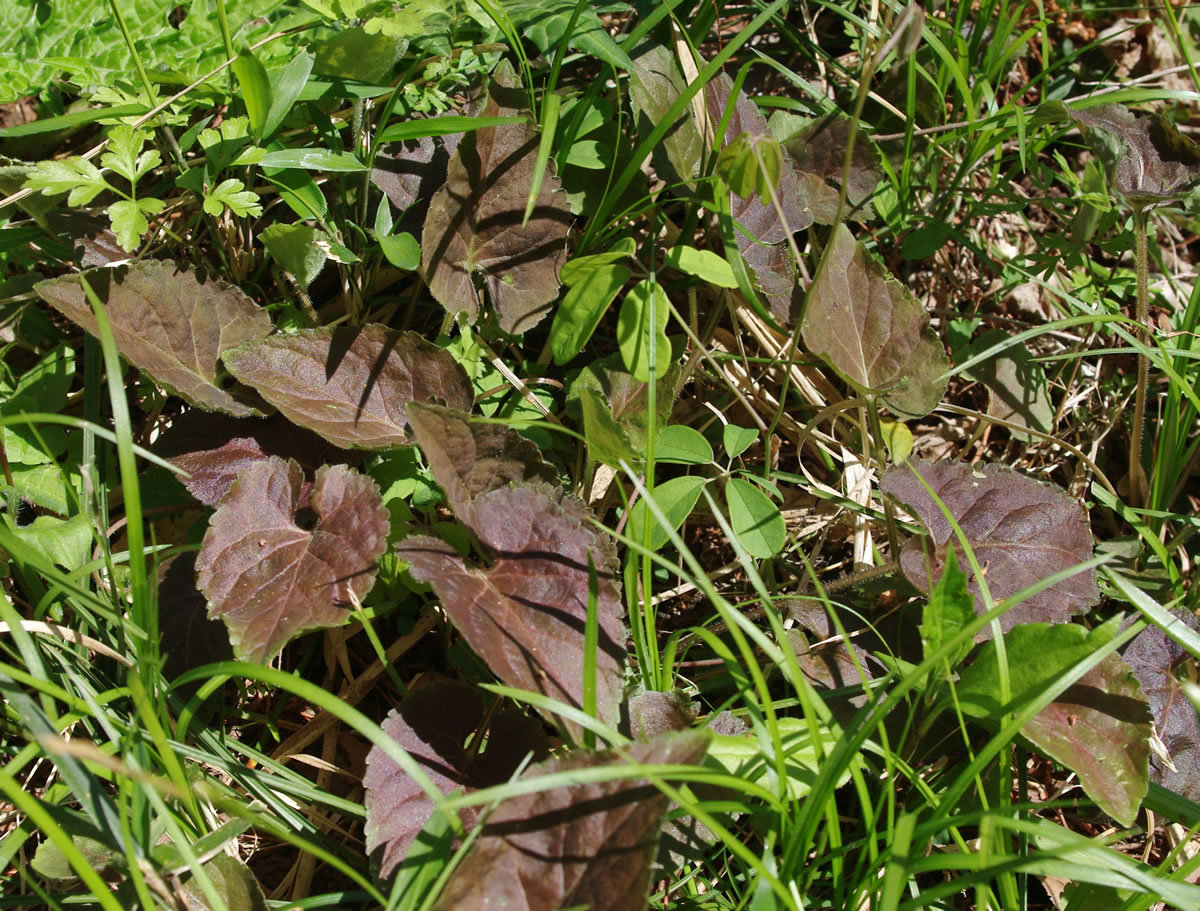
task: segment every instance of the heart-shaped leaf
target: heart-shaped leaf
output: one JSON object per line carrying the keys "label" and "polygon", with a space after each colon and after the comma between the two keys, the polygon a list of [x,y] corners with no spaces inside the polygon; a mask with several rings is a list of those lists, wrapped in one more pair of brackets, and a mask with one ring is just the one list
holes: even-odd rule
{"label": "heart-shaped leaf", "polygon": [[[118,352],[161,385],[198,407],[239,416],[257,415],[263,413],[244,400],[244,391],[227,389],[222,382],[219,359],[223,351],[268,335],[272,328],[269,316],[243,293],[227,283],[169,262],[143,260],[132,265],[89,270],[82,275],[105,305]],[[93,335],[98,326],[78,276],[70,275],[37,284],[36,288],[42,298]]]}
{"label": "heart-shaped leaf", "polygon": [[254,462],[262,461],[271,456],[295,457],[309,475],[326,462],[343,461],[347,453],[279,415],[264,419],[238,418],[192,411],[173,419],[171,427],[155,442],[155,451],[190,476],[182,482],[194,497],[206,506],[217,507],[240,472]]}
{"label": "heart-shaped leaf", "polygon": [[209,615],[224,620],[236,655],[243,660],[265,662],[302,631],[341,624],[349,617],[347,605],[367,595],[375,580],[375,562],[385,549],[389,520],[374,482],[342,464],[320,468],[308,494],[303,471],[297,462],[272,457],[243,469],[212,519],[197,560],[197,584],[209,601]]}
{"label": "heart-shaped leaf", "polygon": [[[1184,691],[1178,676],[1192,658],[1191,654],[1156,626],[1150,626],[1139,634],[1125,651],[1123,658],[1136,675],[1149,702],[1156,732],[1170,760],[1170,765],[1156,753],[1152,752],[1150,758],[1151,777],[1156,782],[1194,801],[1200,800],[1200,716]],[[1176,611],[1175,616],[1194,630],[1200,633],[1200,624],[1192,614]]]}
{"label": "heart-shaped leaf", "polygon": [[[438,911],[473,911],[501,907],[525,911],[556,911],[560,908],[585,907],[595,911],[624,911],[645,906],[660,829],[668,798],[643,779],[624,779],[579,784],[517,796],[503,801],[489,817],[482,834],[450,880],[434,908]],[[697,764],[708,746],[708,736],[698,730],[664,735],[646,743],[634,743],[618,753],[578,751],[529,769],[522,780],[576,770],[634,763],[655,764]]]}
{"label": "heart-shaped leaf", "polygon": [[556,471],[542,460],[540,452],[534,443],[503,424],[473,422],[468,415],[439,406],[412,403],[409,408],[409,421],[416,441],[423,451],[435,478],[446,494],[449,504],[456,514],[463,514],[471,500],[489,491],[517,483],[539,481],[554,485],[558,479]]}
{"label": "heart-shaped leaf", "polygon": [[[959,566],[968,567],[948,520],[915,473],[919,473],[952,514],[966,536],[981,568],[986,568],[986,582],[996,602],[1046,578],[1087,561],[1092,556],[1092,539],[1085,513],[1065,492],[1001,466],[919,461],[887,470],[881,481],[881,490],[905,504],[929,530],[929,554],[922,538],[908,540],[900,553],[900,564],[909,581],[925,592],[941,577],[950,547],[955,549]],[[1012,607],[999,621],[1005,631],[1017,624],[1035,621],[1063,622],[1099,601],[1094,571],[1089,569],[1052,585]],[[975,610],[984,611],[977,578],[970,572],[969,589],[975,593]]]}
{"label": "heart-shaped leaf", "polygon": [[[1150,724],[1149,707],[1131,670],[1116,654],[1110,654],[1062,693],[1022,728],[1021,733],[1042,751],[1076,773],[1087,794],[1123,825],[1132,825],[1147,789]],[[1035,699],[1059,676],[1114,636],[1116,623],[1105,624],[1091,631],[1075,624],[1030,623],[1013,627],[1004,637],[1012,702],[1002,706],[996,697],[1000,687],[997,650],[990,642],[971,666],[964,671],[957,687],[957,701],[967,715],[995,720]]]}
{"label": "heart-shaped leaf", "polygon": [[410,537],[394,547],[401,558],[409,562],[412,576],[433,586],[449,616],[471,647],[505,684],[537,692],[576,707],[583,707],[584,631],[589,594],[589,559],[595,566],[598,589],[595,593],[599,626],[599,650],[596,656],[596,704],[599,719],[614,725],[623,691],[625,648],[623,609],[615,580],[616,556],[611,540],[590,527],[586,506],[565,492],[541,483],[493,490],[475,497],[458,515],[495,557],[488,568],[471,567],[447,542],[428,537]]}
{"label": "heart-shaped leaf", "polygon": [[[548,757],[550,745],[540,722],[510,705],[500,710],[490,722],[491,736],[483,753],[468,753],[467,744],[486,718],[481,690],[463,683],[442,680],[417,691],[383,721],[382,729],[410,754],[445,795],[459,788],[467,792],[508,780],[530,751],[537,762]],[[365,834],[368,854],[380,849],[380,876],[387,878],[401,862],[433,811],[432,801],[421,787],[376,745],[367,756],[364,779],[366,819]],[[479,808],[469,807],[458,813],[468,832],[477,822]]]}
{"label": "heart-shaped leaf", "polygon": [[[529,219],[522,222],[537,165],[538,132],[529,124],[506,124],[470,132],[460,143],[450,161],[446,184],[432,197],[422,236],[423,268],[432,294],[451,314],[465,310],[473,321],[478,315],[475,276],[482,278],[503,331],[522,334],[545,317],[560,288],[558,273],[566,257],[566,234],[570,218],[557,176],[547,172]],[[483,116],[498,116],[519,113],[512,105],[521,103],[518,83],[509,66],[503,65],[495,72]]]}
{"label": "heart-shaped leaf", "polygon": [[473,391],[469,378],[450,354],[412,332],[398,332],[373,324],[358,328],[320,328],[279,335],[227,352],[222,359],[233,375],[250,385],[294,423],[312,430],[338,447],[378,449],[410,444],[407,405],[413,401],[439,401],[465,412],[473,406]]}
{"label": "heart-shaped leaf", "polygon": [[856,241],[844,224],[837,226],[819,272],[810,288],[803,333],[805,344],[862,393],[881,395],[884,403],[897,415],[921,417],[936,408],[946,388],[949,361],[937,336],[929,326],[929,316],[916,298]]}

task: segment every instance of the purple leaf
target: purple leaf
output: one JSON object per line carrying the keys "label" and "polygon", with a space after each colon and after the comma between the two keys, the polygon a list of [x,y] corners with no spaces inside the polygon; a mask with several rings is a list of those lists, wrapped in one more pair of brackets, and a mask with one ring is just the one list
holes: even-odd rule
{"label": "purple leaf", "polygon": [[[851,123],[850,118],[839,111],[828,116],[814,119],[804,119],[787,115],[784,135],[778,136],[790,158],[799,184],[799,195],[817,223],[829,225],[835,221],[839,199],[839,188],[843,174]],[[878,157],[866,137],[860,131],[855,143],[846,195],[847,212],[865,220],[872,217],[870,198],[880,178]],[[777,123],[773,115],[772,125]]]}
{"label": "purple leaf", "polygon": [[391,144],[377,155],[370,176],[371,181],[384,192],[391,204],[403,212],[419,201],[429,199],[445,180],[450,152],[442,138],[427,136]]}
{"label": "purple leaf", "polygon": [[695,721],[695,709],[691,701],[678,691],[669,692],[643,691],[632,696],[628,702],[631,735],[638,740],[648,740],[666,732],[686,730]]}
{"label": "purple leaf", "polygon": [[344,461],[348,453],[330,444],[312,432],[299,427],[279,415],[264,419],[240,418],[192,411],[173,419],[171,427],[155,442],[155,451],[191,477],[182,481],[190,493],[203,504],[214,507],[220,503],[240,471],[252,464],[272,456],[295,457],[309,476],[325,462]]}
{"label": "purple leaf", "polygon": [[195,566],[197,556],[195,552],[183,552],[166,560],[158,565],[158,609],[162,651],[165,656],[164,674],[169,680],[194,667],[232,658],[227,632],[220,622],[208,617],[206,599],[196,586]]}
{"label": "purple leaf", "polygon": [[880,393],[888,408],[899,416],[920,417],[937,407],[946,388],[949,362],[940,341],[929,325],[929,316],[917,299],[856,241],[844,224],[837,226],[821,268],[809,290],[809,300],[803,328],[804,343],[827,362],[862,394]]}
{"label": "purple leaf", "polygon": [[472,499],[489,491],[517,483],[540,481],[552,484],[558,483],[557,471],[543,461],[536,445],[510,428],[501,424],[473,422],[468,415],[444,407],[413,403],[409,408],[409,420],[415,439],[426,456],[435,479],[445,492],[449,503],[456,514],[461,514]]}
{"label": "purple leaf", "polygon": [[468,376],[450,354],[412,332],[397,332],[374,323],[360,328],[321,328],[280,335],[227,352],[223,359],[230,372],[259,393],[294,423],[312,430],[338,447],[378,449],[410,444],[407,405],[413,401],[441,401],[462,411],[471,409],[474,395]]}
{"label": "purple leaf", "polygon": [[[535,171],[539,133],[529,124],[506,124],[473,131],[463,138],[450,161],[446,184],[432,197],[421,240],[423,270],[433,296],[452,314],[465,309],[473,322],[479,315],[475,276],[482,278],[503,331],[522,335],[545,317],[560,288],[558,273],[566,259],[566,237],[570,216],[558,178],[548,169],[528,222],[522,223]],[[510,68],[504,65],[495,72],[483,116],[511,116],[523,113],[511,106],[517,81]]]}
{"label": "purple leaf", "polygon": [[236,655],[243,660],[265,662],[302,631],[341,624],[350,616],[345,606],[365,596],[375,581],[375,562],[385,549],[390,520],[373,481],[343,465],[321,467],[307,497],[303,469],[294,461],[271,457],[243,469],[211,521],[197,561],[197,583],[210,602],[209,615],[224,620]]}
{"label": "purple leaf", "polygon": [[[1137,636],[1124,653],[1124,660],[1132,669],[1149,701],[1156,732],[1170,758],[1173,769],[1155,753],[1150,754],[1151,779],[1193,801],[1200,801],[1200,716],[1180,684],[1178,675],[1191,658],[1190,653],[1156,626],[1150,626]],[[1191,614],[1177,611],[1173,614],[1195,631],[1200,632],[1200,622]]]}
{"label": "purple leaf", "polygon": [[[170,262],[143,261],[127,266],[89,270],[82,273],[105,306],[119,353],[158,383],[198,407],[241,417],[263,413],[243,400],[245,390],[228,390],[222,383],[219,358],[228,349],[267,336],[272,328],[269,316],[236,287]],[[91,334],[96,335],[97,323],[78,276],[70,275],[37,284],[41,297]]]}
{"label": "purple leaf", "polygon": [[[410,563],[412,576],[433,586],[448,615],[471,647],[505,684],[537,692],[576,707],[583,706],[584,632],[589,588],[588,557],[595,564],[598,586],[599,651],[596,661],[597,714],[602,721],[615,725],[622,696],[626,633],[621,619],[623,610],[615,578],[617,562],[611,539],[590,527],[587,508],[573,496],[547,485],[530,484],[494,490],[475,497],[457,515],[496,556],[489,568],[470,568],[452,546],[438,539],[412,536],[396,545],[396,553]],[[578,726],[567,726],[577,736]]]}
{"label": "purple leaf", "polygon": [[[932,552],[928,559],[922,538],[907,541],[900,554],[900,565],[910,581],[922,591],[929,591],[944,569],[948,548],[954,546],[959,564],[969,575],[968,587],[975,595],[975,610],[981,614],[984,608],[977,581],[958,545],[949,522],[913,471],[917,470],[944,503],[963,530],[980,566],[986,568],[986,580],[996,602],[1052,575],[1089,560],[1092,554],[1092,539],[1085,513],[1065,492],[1001,466],[919,461],[890,469],[881,480],[881,490],[905,504],[927,528]],[[1033,621],[1063,622],[1099,601],[1094,571],[1089,569],[1059,582],[1019,603],[1000,618],[1002,629]]]}
{"label": "purple leaf", "polygon": [[[508,780],[531,750],[538,761],[549,755],[549,743],[539,722],[511,706],[502,709],[492,722],[487,748],[481,755],[468,754],[467,745],[484,720],[485,712],[481,691],[464,683],[443,681],[418,690],[384,721],[382,729],[409,753],[445,795],[460,788],[466,792]],[[363,781],[366,794],[366,841],[368,854],[380,849],[380,875],[386,879],[404,858],[431,814],[434,806],[424,791],[383,751],[374,746],[367,757],[367,769]],[[458,813],[467,830],[476,824],[478,809],[469,806]]]}
{"label": "purple leaf", "polygon": [[[518,911],[552,911],[568,907],[586,907],[593,911],[624,911],[645,906],[660,827],[668,799],[645,780],[619,780],[585,783],[514,797],[502,802],[489,818],[478,841],[456,871],[435,906],[435,911],[471,911],[501,907]],[[576,752],[533,768],[522,779],[581,769],[637,763],[698,764],[708,745],[706,735],[696,731],[666,735],[648,743],[634,743],[621,752]]]}

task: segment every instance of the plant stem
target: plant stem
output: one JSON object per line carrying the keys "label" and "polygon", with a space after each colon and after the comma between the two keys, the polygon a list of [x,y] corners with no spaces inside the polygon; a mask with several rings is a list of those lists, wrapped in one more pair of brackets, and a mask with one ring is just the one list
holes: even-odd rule
{"label": "plant stem", "polygon": [[[1128,495],[1132,506],[1146,506],[1149,494],[1149,487],[1142,460],[1142,446],[1149,364],[1148,358],[1144,351],[1139,351],[1135,409],[1130,439]],[[1136,327],[1135,336],[1145,345],[1149,345],[1148,316],[1148,276],[1147,209],[1140,206],[1134,209],[1135,259],[1137,279]]]}

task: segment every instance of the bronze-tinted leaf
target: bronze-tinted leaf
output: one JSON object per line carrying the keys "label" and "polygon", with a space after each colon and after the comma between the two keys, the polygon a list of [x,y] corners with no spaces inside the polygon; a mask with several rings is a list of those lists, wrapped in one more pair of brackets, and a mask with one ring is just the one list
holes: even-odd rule
{"label": "bronze-tinted leaf", "polygon": [[[887,470],[881,482],[881,490],[905,504],[929,530],[929,539],[915,538],[905,544],[900,555],[901,566],[908,579],[922,591],[929,591],[944,569],[948,548],[954,547],[959,565],[968,573],[977,613],[984,610],[976,579],[959,547],[949,522],[914,473],[914,468],[945,504],[965,534],[981,567],[986,567],[986,581],[996,602],[1052,575],[1087,561],[1092,556],[1092,538],[1085,513],[1065,492],[998,465],[919,461]],[[1094,570],[1086,570],[1059,582],[1016,605],[1000,619],[1005,631],[1016,624],[1034,621],[1063,622],[1099,601]]]}
{"label": "bronze-tinted leaf", "polygon": [[[586,783],[514,797],[502,802],[490,816],[478,841],[452,876],[434,911],[471,911],[500,908],[516,911],[556,911],[560,908],[586,907],[594,911],[622,911],[645,907],[659,831],[668,799],[645,780],[622,779],[604,782]],[[523,779],[573,770],[625,764],[628,759],[638,763],[695,764],[703,758],[708,740],[704,733],[693,731],[666,735],[647,743],[634,743],[621,752],[577,752],[532,768]]]}
{"label": "bronze-tinted leaf", "polygon": [[1108,169],[1114,187],[1131,205],[1142,206],[1177,198],[1187,192],[1200,178],[1200,145],[1181,135],[1171,123],[1157,113],[1138,116],[1121,104],[1105,104],[1081,110],[1067,108],[1067,113],[1094,142],[1096,150]]}
{"label": "bronze-tinted leaf", "polygon": [[[82,273],[105,306],[119,353],[161,385],[199,407],[239,416],[260,415],[261,411],[246,401],[245,390],[230,389],[223,381],[219,358],[228,349],[269,335],[272,327],[269,316],[238,289],[222,281],[169,262],[143,261],[131,265],[90,270]],[[40,283],[36,289],[43,299],[90,333],[95,334],[98,326],[78,275],[70,275]]]}
{"label": "bronze-tinted leaf", "polygon": [[631,696],[627,704],[631,735],[638,740],[648,740],[666,732],[687,730],[695,720],[696,712],[694,704],[680,691],[664,692],[644,691]]}
{"label": "bronze-tinted leaf", "polygon": [[[798,181],[800,197],[817,223],[830,225],[836,217],[851,122],[849,117],[838,111],[819,118],[800,118],[790,114],[772,116],[771,125],[790,157]],[[847,215],[865,220],[872,218],[870,199],[881,176],[876,152],[861,131],[856,138],[846,195]]]}
{"label": "bronze-tinted leaf", "polygon": [[577,708],[583,705],[584,634],[589,588],[588,557],[595,564],[598,586],[599,650],[596,662],[597,714],[602,721],[615,725],[623,692],[626,633],[622,621],[623,609],[615,578],[617,563],[612,540],[590,527],[587,508],[574,497],[548,485],[528,483],[522,486],[496,489],[473,498],[457,515],[495,556],[489,568],[471,568],[449,543],[429,537],[411,537],[396,545],[396,553],[410,563],[412,576],[433,586],[448,615],[471,647],[507,685],[539,692]]}
{"label": "bronze-tinted leaf", "polygon": [[161,649],[165,657],[164,674],[169,680],[194,667],[233,658],[227,632],[220,622],[207,616],[207,601],[197,587],[195,570],[197,553],[185,552],[171,557],[158,565],[158,608]]}
{"label": "bronze-tinted leaf", "polygon": [[223,359],[230,372],[257,391],[294,423],[312,430],[338,447],[378,449],[411,444],[406,406],[413,401],[441,401],[464,412],[473,406],[473,391],[466,373],[450,354],[412,332],[398,332],[373,324],[358,328],[320,328],[279,335],[227,352]]}
{"label": "bronze-tinted leaf", "polygon": [[[382,723],[383,730],[411,755],[445,795],[459,788],[467,792],[508,780],[530,751],[537,762],[549,756],[549,742],[539,722],[510,705],[500,710],[491,723],[487,749],[480,754],[468,754],[466,745],[486,718],[481,690],[460,682],[442,681],[416,691]],[[433,811],[433,803],[423,790],[377,745],[368,753],[364,778],[366,818],[365,834],[368,854],[380,849],[380,876],[387,878],[404,858]],[[468,831],[478,820],[478,808],[468,807],[458,813]]]}
{"label": "bronze-tinted leaf", "polygon": [[[1195,660],[1190,653],[1156,626],[1150,626],[1139,634],[1126,650],[1123,657],[1138,679],[1150,705],[1156,731],[1170,760],[1170,766],[1156,753],[1151,752],[1150,767],[1152,780],[1194,801],[1200,800],[1200,716],[1181,686],[1179,674],[1185,672],[1185,666]],[[1200,624],[1194,615],[1176,611],[1175,616],[1194,630],[1200,633]]]}
{"label": "bronze-tinted leaf", "polygon": [[555,485],[558,479],[556,471],[542,460],[539,449],[534,443],[503,424],[474,422],[464,413],[433,405],[412,403],[409,408],[409,420],[415,439],[426,456],[435,479],[442,488],[452,509],[459,515],[472,499],[486,492],[516,483],[540,481]]}
{"label": "bronze-tinted leaf", "polygon": [[203,504],[214,507],[218,505],[239,473],[251,463],[264,460],[271,456],[294,457],[310,476],[323,463],[345,460],[348,453],[277,414],[265,419],[244,418],[190,411],[174,419],[171,426],[155,443],[154,451],[191,476],[182,481],[190,493]]}
{"label": "bronze-tinted leaf", "polygon": [[[370,175],[371,181],[384,192],[391,204],[402,212],[422,200],[429,200],[445,180],[450,154],[460,138],[454,135],[450,137],[427,136],[390,144],[376,156]],[[453,139],[451,148],[446,139]]]}
{"label": "bronze-tinted leaf", "polygon": [[[1049,385],[1041,365],[1024,345],[1008,348],[971,369],[968,376],[986,385],[989,393],[988,415],[1044,433],[1050,432],[1054,410],[1049,394]],[[984,351],[1009,337],[1004,330],[994,329],[985,332],[972,342],[971,351]],[[1010,431],[1015,439],[1027,442],[1037,438],[1032,435],[1015,429]]]}
{"label": "bronze-tinted leaf", "polygon": [[[482,278],[503,331],[521,335],[546,317],[560,287],[558,273],[566,258],[566,235],[570,217],[558,178],[548,170],[528,222],[522,223],[536,167],[539,133],[528,124],[506,124],[473,131],[463,138],[450,161],[446,183],[432,198],[421,241],[422,267],[432,295],[452,314],[465,310],[473,321],[479,315],[475,276]],[[504,65],[495,72],[483,116],[513,116],[522,112],[514,108],[517,82],[510,68]]]}
{"label": "bronze-tinted leaf", "polygon": [[244,469],[212,518],[197,561],[197,584],[209,600],[209,614],[225,621],[236,656],[244,660],[264,662],[273,657],[285,643],[303,631],[340,624],[349,617],[348,604],[365,596],[375,581],[375,562],[385,549],[390,520],[374,482],[342,464],[320,468],[306,498],[303,468],[294,461],[271,457]]}
{"label": "bronze-tinted leaf", "polygon": [[939,339],[929,326],[929,316],[916,298],[856,241],[844,224],[837,226],[821,268],[810,289],[803,333],[804,343],[862,393],[879,393],[889,409],[902,417],[925,416],[938,405],[947,385],[948,358]]}
{"label": "bronze-tinted leaf", "polygon": [[[1108,654],[1023,727],[1020,732],[1039,750],[1075,772],[1088,795],[1123,825],[1132,825],[1147,789],[1150,717],[1147,703],[1130,668],[1116,654]],[[958,703],[967,715],[995,721],[1037,699],[1060,676],[1112,638],[1117,629],[1115,621],[1090,631],[1076,624],[1027,623],[1013,628],[1004,634],[1011,702],[1003,705],[999,702],[1000,683],[996,645],[989,642],[974,663],[964,671],[956,691]]]}
{"label": "bronze-tinted leaf", "polygon": [[[645,136],[661,122],[670,108],[686,88],[686,83],[673,55],[664,47],[647,38],[631,51],[633,67],[630,71],[629,97],[639,135]],[[692,182],[699,173],[705,152],[704,141],[689,106],[667,132],[659,146],[665,154],[665,162],[656,149],[655,167],[682,182]]]}

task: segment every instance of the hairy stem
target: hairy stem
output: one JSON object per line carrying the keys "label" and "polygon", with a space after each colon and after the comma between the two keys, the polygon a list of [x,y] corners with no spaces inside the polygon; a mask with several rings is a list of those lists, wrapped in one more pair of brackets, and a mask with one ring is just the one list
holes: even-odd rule
{"label": "hairy stem", "polygon": [[[1138,351],[1138,371],[1134,413],[1130,439],[1128,487],[1131,506],[1145,506],[1150,492],[1142,460],[1142,451],[1149,364],[1148,358],[1144,351]],[[1147,211],[1143,206],[1134,209],[1135,259],[1137,277],[1136,336],[1143,344],[1149,345],[1148,316],[1148,276]]]}

